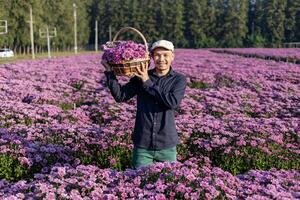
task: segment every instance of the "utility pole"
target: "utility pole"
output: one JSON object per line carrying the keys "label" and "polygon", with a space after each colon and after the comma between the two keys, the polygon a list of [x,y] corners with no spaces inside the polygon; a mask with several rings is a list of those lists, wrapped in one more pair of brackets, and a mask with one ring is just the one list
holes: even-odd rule
{"label": "utility pole", "polygon": [[252,19],[251,28],[251,35],[254,36],[254,27],[255,29],[254,22],[255,17],[254,19],[255,14],[256,2],[256,0],[250,0],[251,6],[251,15]]}
{"label": "utility pole", "polygon": [[35,59],[34,43],[33,28],[33,23],[32,10],[32,6],[30,6],[30,31],[31,41],[31,45],[32,59]]}
{"label": "utility pole", "polygon": [[77,53],[77,21],[76,17],[77,19],[76,8],[77,8],[75,3],[73,3],[74,13],[74,50],[76,55]]}
{"label": "utility pole", "polygon": [[0,20],[0,28],[3,29],[4,29],[4,31],[0,30],[0,35],[3,34],[7,34],[8,30],[7,25],[7,20]]}
{"label": "utility pole", "polygon": [[111,43],[112,39],[111,26],[110,24],[109,26],[109,40]]}
{"label": "utility pole", "polygon": [[[2,35],[7,34],[8,30],[7,25],[7,20],[0,20],[0,35]],[[2,30],[3,29],[5,30]]]}
{"label": "utility pole", "polygon": [[50,47],[50,38],[58,36],[57,35],[56,28],[55,28],[51,31],[50,32],[48,26],[46,26],[46,30],[43,30],[39,29],[39,34],[41,38],[47,38],[48,55],[48,58],[51,58]]}
{"label": "utility pole", "polygon": [[50,50],[51,52],[50,47],[50,41],[49,30],[48,25],[46,28],[47,40],[48,54],[48,58],[52,58],[51,57]]}
{"label": "utility pole", "polygon": [[95,24],[95,50],[97,53],[98,49],[98,24],[96,19]]}

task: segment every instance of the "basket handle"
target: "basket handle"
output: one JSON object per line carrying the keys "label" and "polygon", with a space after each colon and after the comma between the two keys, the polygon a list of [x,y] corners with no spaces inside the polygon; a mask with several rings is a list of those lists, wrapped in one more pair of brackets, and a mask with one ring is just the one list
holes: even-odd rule
{"label": "basket handle", "polygon": [[112,42],[114,43],[120,34],[128,30],[130,30],[138,34],[142,39],[145,45],[146,49],[147,56],[149,54],[148,49],[147,41],[146,40],[142,33],[136,29],[132,27],[124,27],[122,28],[118,31],[114,37]]}

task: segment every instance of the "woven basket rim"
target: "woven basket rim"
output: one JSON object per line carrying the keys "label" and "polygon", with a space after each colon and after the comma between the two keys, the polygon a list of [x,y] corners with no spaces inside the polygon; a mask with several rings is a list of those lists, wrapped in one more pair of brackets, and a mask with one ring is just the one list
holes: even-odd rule
{"label": "woven basket rim", "polygon": [[129,67],[125,66],[123,67],[113,67],[116,68],[124,69],[127,68],[136,68],[140,66],[127,66]]}
{"label": "woven basket rim", "polygon": [[121,62],[117,63],[111,62],[107,62],[110,64],[121,64],[132,63],[139,62],[148,61],[151,59],[147,56],[146,58],[135,59],[129,60],[122,60]]}

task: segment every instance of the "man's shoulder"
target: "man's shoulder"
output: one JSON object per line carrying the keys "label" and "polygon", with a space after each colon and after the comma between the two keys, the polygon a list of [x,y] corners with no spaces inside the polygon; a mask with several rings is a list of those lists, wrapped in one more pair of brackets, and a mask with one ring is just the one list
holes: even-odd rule
{"label": "man's shoulder", "polygon": [[178,76],[185,77],[185,75],[177,71],[173,70],[174,74],[176,74]]}
{"label": "man's shoulder", "polygon": [[186,76],[183,74],[174,70],[173,71],[173,72],[176,77],[177,78],[181,80],[186,80]]}

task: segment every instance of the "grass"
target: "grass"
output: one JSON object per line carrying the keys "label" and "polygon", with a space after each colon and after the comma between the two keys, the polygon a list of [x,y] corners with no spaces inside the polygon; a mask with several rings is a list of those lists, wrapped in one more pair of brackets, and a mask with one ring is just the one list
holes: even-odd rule
{"label": "grass", "polygon": [[[13,63],[18,61],[27,60],[32,60],[32,55],[30,54],[24,54],[26,55],[20,54],[15,54],[15,56],[14,57],[6,58],[0,58],[0,65],[2,64]],[[75,52],[66,51],[64,52],[51,52],[51,56],[52,58],[66,56],[72,56],[84,54],[91,54],[100,53],[100,51],[97,52],[93,51],[79,51],[78,54],[73,53]],[[46,51],[45,53],[41,53],[35,54],[35,59],[39,59],[48,58],[48,54]]]}

